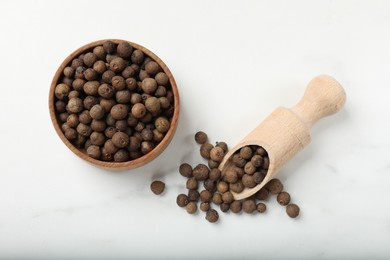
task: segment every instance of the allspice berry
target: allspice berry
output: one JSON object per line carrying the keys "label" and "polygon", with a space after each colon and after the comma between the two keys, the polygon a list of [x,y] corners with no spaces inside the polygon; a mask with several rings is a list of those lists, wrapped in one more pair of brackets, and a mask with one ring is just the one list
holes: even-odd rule
{"label": "allspice berry", "polygon": [[156,90],[158,85],[157,84],[156,80],[152,78],[144,78],[142,82],[142,89],[145,93],[149,94],[153,94]]}
{"label": "allspice berry", "polygon": [[144,53],[140,50],[136,50],[138,49],[134,50],[131,56],[131,62],[135,63],[136,64],[141,64],[143,62],[144,58]]}
{"label": "allspice berry", "polygon": [[261,173],[263,172],[255,172],[253,175],[254,181],[258,184],[260,184],[264,179],[266,175],[266,174]]}
{"label": "allspice berry", "polygon": [[210,202],[212,198],[212,193],[210,191],[206,190],[202,190],[200,193],[200,200],[203,202]]}
{"label": "allspice berry", "polygon": [[184,163],[180,165],[179,169],[179,173],[184,177],[191,178],[192,176],[192,170],[193,172],[191,165],[188,164],[188,163]]}
{"label": "allspice berry", "polygon": [[217,142],[216,145],[216,147],[219,147],[223,149],[224,153],[227,153],[228,151],[228,147],[226,142]]}
{"label": "allspice berry", "polygon": [[288,206],[287,204],[286,211],[287,215],[292,218],[296,218],[299,214],[300,212],[300,208],[295,204],[289,204]]}
{"label": "allspice berry", "polygon": [[77,138],[77,134],[78,135],[76,130],[72,128],[67,128],[69,129],[66,129],[64,133],[65,137],[69,140],[73,140]]}
{"label": "allspice berry", "polygon": [[285,206],[289,204],[291,199],[290,194],[284,191],[282,192],[280,192],[277,197],[277,200],[279,204]]}
{"label": "allspice berry", "polygon": [[114,96],[115,92],[114,88],[110,85],[106,83],[104,83],[99,86],[98,91],[99,96],[100,96],[106,99],[112,98]]}
{"label": "allspice berry", "polygon": [[236,183],[238,180],[237,170],[236,172],[235,169],[229,168],[231,169],[227,169],[226,172],[223,177],[226,182],[231,183]]}
{"label": "allspice berry", "polygon": [[218,168],[214,168],[210,170],[209,174],[209,178],[210,180],[215,182],[219,180],[221,176],[221,172]]}
{"label": "allspice berry", "polygon": [[217,184],[217,190],[218,192],[223,193],[227,192],[229,189],[229,184],[223,181],[219,181]]}
{"label": "allspice berry", "polygon": [[238,181],[234,183],[230,183],[229,186],[229,190],[236,193],[240,193],[244,190],[245,186],[243,185],[242,180],[238,180]]}
{"label": "allspice berry", "polygon": [[259,155],[254,155],[251,159],[251,163],[252,163],[254,167],[261,167],[263,163],[263,157]]}
{"label": "allspice berry", "polygon": [[128,113],[128,109],[126,105],[122,104],[115,104],[111,109],[110,113],[113,118],[117,120],[125,119]]}
{"label": "allspice berry", "polygon": [[91,144],[94,145],[102,146],[105,142],[105,137],[103,133],[96,132],[92,132],[90,136]]}
{"label": "allspice berry", "polygon": [[252,155],[252,149],[248,146],[244,146],[246,147],[242,147],[240,150],[240,153],[239,153],[241,157],[247,160],[251,159]]}
{"label": "allspice berry", "polygon": [[166,133],[169,129],[170,128],[170,124],[167,118],[163,117],[158,117],[155,121],[155,126],[158,131],[162,133]]}
{"label": "allspice berry", "polygon": [[186,188],[190,190],[194,190],[198,189],[198,181],[194,178],[189,178],[186,183]]}
{"label": "allspice berry", "polygon": [[158,84],[159,85],[166,86],[168,84],[169,80],[168,76],[163,72],[159,72],[155,75],[155,79]]}
{"label": "allspice berry", "polygon": [[263,203],[258,203],[256,207],[256,210],[260,213],[264,213],[266,210],[266,205]]}
{"label": "allspice berry", "polygon": [[165,183],[161,181],[157,180],[151,183],[150,188],[153,193],[157,195],[159,195],[164,191],[165,187]]}
{"label": "allspice berry", "polygon": [[72,128],[78,127],[77,126],[79,123],[79,116],[78,118],[77,114],[71,114],[68,116],[66,121],[68,126]]}
{"label": "allspice berry", "polygon": [[206,212],[210,209],[210,203],[208,202],[203,202],[199,205],[201,206],[199,207],[201,211]]}
{"label": "allspice berry", "polygon": [[218,221],[219,217],[218,212],[216,210],[212,209],[211,209],[207,211],[205,219],[211,223],[214,223]]}
{"label": "allspice berry", "polygon": [[116,147],[112,141],[112,139],[108,139],[104,144],[104,147],[107,152],[112,154],[116,153],[119,149],[117,146]]}
{"label": "allspice berry", "polygon": [[131,55],[133,51],[133,47],[127,42],[122,42],[118,44],[117,48],[117,52],[120,57],[125,58],[129,58]]}
{"label": "allspice berry", "polygon": [[242,204],[241,201],[237,200],[234,200],[230,205],[230,209],[233,213],[237,213],[241,212],[242,208]]}
{"label": "allspice berry", "polygon": [[270,193],[274,195],[278,194],[283,191],[283,185],[279,179],[272,179],[266,184],[266,188],[268,189]]}
{"label": "allspice berry", "polygon": [[135,103],[137,104],[134,104],[131,110],[131,114],[136,118],[138,118],[138,119],[143,117],[144,115],[145,117],[146,112],[147,112],[145,107],[144,104],[140,103]]}
{"label": "allspice berry", "polygon": [[250,199],[246,199],[243,203],[242,206],[242,210],[246,213],[250,214],[254,212],[256,209],[256,204],[254,200]]}
{"label": "allspice berry", "polygon": [[254,179],[253,175],[245,174],[242,177],[242,182],[245,187],[250,188],[254,188],[257,184],[254,180]]}
{"label": "allspice berry", "polygon": [[159,65],[154,61],[152,61],[148,62],[145,66],[145,69],[148,74],[151,75],[155,75],[160,69]]}
{"label": "allspice berry", "polygon": [[207,179],[209,176],[209,170],[207,166],[203,164],[199,164],[194,168],[192,173],[196,180],[197,179],[199,181],[203,181]]}
{"label": "allspice berry", "polygon": [[61,83],[55,87],[55,95],[57,99],[62,100],[66,97],[67,97],[71,89],[67,84]]}
{"label": "allspice berry", "polygon": [[110,54],[115,52],[116,48],[116,44],[113,42],[109,40],[105,41],[103,44],[103,48],[106,53]]}
{"label": "allspice berry", "polygon": [[125,60],[124,59],[120,57],[115,57],[109,64],[109,69],[116,73],[123,71],[127,65]]}
{"label": "allspice berry", "polygon": [[211,150],[215,147],[211,144],[209,143],[205,143],[201,145],[200,150],[200,154],[203,158],[207,159],[210,159],[210,154]]}
{"label": "allspice berry", "polygon": [[230,207],[230,204],[228,203],[223,203],[220,205],[220,209],[222,212],[226,212],[229,211]]}
{"label": "allspice berry", "polygon": [[103,118],[105,113],[104,109],[98,104],[96,105],[94,105],[90,110],[90,114],[91,118],[96,119],[98,120]]}
{"label": "allspice berry", "polygon": [[112,85],[116,91],[123,90],[126,88],[126,83],[125,79],[121,76],[114,76],[113,78],[112,76],[111,83]]}
{"label": "allspice berry", "polygon": [[188,196],[184,194],[179,194],[177,197],[176,202],[179,207],[185,207],[189,202]]}
{"label": "allspice berry", "polygon": [[234,165],[241,168],[244,167],[247,162],[244,158],[241,157],[239,153],[235,153],[232,158],[232,161]]}
{"label": "allspice berry", "polygon": [[255,173],[256,172],[256,168],[250,161],[246,163],[244,167],[244,169],[245,173],[251,175]]}
{"label": "allspice berry", "polygon": [[212,198],[212,202],[217,205],[220,205],[222,202],[222,195],[219,193],[214,193]]}
{"label": "allspice berry", "polygon": [[267,189],[263,187],[263,188],[258,191],[255,195],[255,198],[258,200],[266,200],[268,198],[269,194],[269,193],[268,189]]}
{"label": "allspice berry", "polygon": [[207,190],[211,192],[214,192],[216,188],[216,183],[213,181],[209,179],[206,179],[203,183],[204,188]]}
{"label": "allspice berry", "polygon": [[228,191],[222,194],[222,201],[226,203],[230,203],[233,202],[234,198],[232,193],[229,191]]}
{"label": "allspice berry", "polygon": [[87,154],[91,157],[95,159],[99,159],[101,155],[101,152],[99,146],[94,145],[90,145],[87,149]]}
{"label": "allspice berry", "polygon": [[145,105],[146,109],[152,113],[152,115],[157,115],[160,111],[161,107],[160,106],[160,102],[158,98],[151,96],[153,97],[148,97],[145,102]]}
{"label": "allspice berry", "polygon": [[112,140],[113,144],[118,147],[120,148],[124,148],[128,145],[130,140],[128,135],[126,133],[122,132],[117,132],[113,135]]}
{"label": "allspice berry", "polygon": [[189,202],[186,206],[186,209],[187,213],[192,214],[196,213],[197,209],[197,204],[194,202],[193,201]]}
{"label": "allspice berry", "polygon": [[71,98],[68,102],[67,107],[67,111],[71,113],[78,113],[82,111],[84,109],[83,102],[80,98]]}
{"label": "allspice berry", "polygon": [[83,89],[86,94],[89,95],[94,96],[98,94],[98,89],[100,85],[101,84],[97,81],[88,81],[83,85]]}
{"label": "allspice berry", "polygon": [[90,136],[90,135],[92,132],[92,128],[90,126],[80,123],[79,124],[76,129],[79,134],[86,137]]}
{"label": "allspice berry", "polygon": [[121,149],[117,151],[114,155],[114,161],[117,162],[124,162],[129,160],[130,159],[128,151],[124,149]]}
{"label": "allspice berry", "polygon": [[204,144],[206,143],[208,138],[207,134],[202,131],[198,131],[195,135],[195,141],[199,144]]}
{"label": "allspice berry", "polygon": [[220,147],[215,147],[210,150],[210,159],[217,162],[221,162],[225,155],[224,150]]}

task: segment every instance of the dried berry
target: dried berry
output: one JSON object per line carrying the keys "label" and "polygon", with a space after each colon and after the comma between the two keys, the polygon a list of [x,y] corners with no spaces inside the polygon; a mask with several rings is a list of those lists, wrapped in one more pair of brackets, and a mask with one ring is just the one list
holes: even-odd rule
{"label": "dried berry", "polygon": [[212,198],[212,193],[210,191],[206,190],[202,190],[200,193],[200,200],[203,202],[210,202]]}
{"label": "dried berry", "polygon": [[90,125],[91,129],[98,132],[103,132],[105,130],[106,126],[106,122],[103,120],[101,120],[93,119]]}
{"label": "dried berry", "polygon": [[212,144],[208,143],[205,143],[201,145],[200,150],[200,154],[203,158],[207,159],[210,159],[210,153],[213,148],[214,148]]}
{"label": "dried berry", "polygon": [[116,104],[111,108],[110,113],[113,118],[117,120],[125,119],[128,113],[128,109],[126,105],[122,104]]}
{"label": "dried berry", "polygon": [[236,183],[238,181],[238,177],[237,172],[235,169],[230,168],[228,169],[227,169],[223,177],[226,182],[231,183]]}
{"label": "dried berry", "polygon": [[141,142],[140,148],[142,153],[145,154],[146,154],[152,151],[154,148],[155,147],[153,143],[148,141],[143,141],[145,142]]}
{"label": "dried berry", "polygon": [[209,170],[207,166],[203,164],[199,164],[194,168],[192,173],[196,180],[201,181],[206,180],[209,176]]}
{"label": "dried berry", "polygon": [[157,115],[160,111],[161,107],[160,106],[160,102],[158,98],[154,97],[150,97],[146,99],[145,104],[146,109],[151,112],[152,115]]}
{"label": "dried berry", "polygon": [[228,191],[229,189],[229,184],[223,181],[221,181],[217,183],[217,191],[221,193],[224,193]]}
{"label": "dried berry", "polygon": [[144,115],[145,117],[146,112],[147,112],[145,107],[144,104],[140,103],[137,103],[132,107],[131,112],[132,116],[133,116],[138,119],[143,117]]}
{"label": "dried berry", "polygon": [[254,179],[253,175],[245,174],[242,177],[242,182],[244,186],[248,188],[252,188],[256,186],[257,184]]}
{"label": "dried berry", "polygon": [[252,149],[248,146],[244,146],[246,147],[242,147],[240,150],[239,154],[242,158],[247,160],[251,159],[252,155]]}
{"label": "dried berry", "polygon": [[180,174],[184,177],[190,178],[191,176],[192,178],[192,171],[193,171],[191,166],[188,163],[184,163],[180,165],[179,170]]}
{"label": "dried berry", "polygon": [[105,113],[104,109],[98,104],[96,105],[94,105],[90,110],[90,114],[91,118],[96,119],[98,120],[103,118]]}
{"label": "dried berry", "polygon": [[250,214],[254,212],[256,209],[256,204],[254,200],[250,199],[246,199],[243,203],[242,206],[242,210],[246,213]]}
{"label": "dried berry", "polygon": [[91,144],[93,145],[102,146],[105,142],[105,138],[104,134],[97,132],[92,132],[90,136]]}
{"label": "dried berry", "polygon": [[159,195],[164,191],[165,187],[165,183],[161,181],[156,180],[151,183],[150,188],[153,193],[157,195]]}
{"label": "dried berry", "polygon": [[236,200],[234,201],[230,204],[230,209],[233,213],[237,213],[241,212],[242,208],[242,204],[241,201]]}
{"label": "dried berry", "polygon": [[268,189],[264,188],[260,189],[255,195],[255,198],[259,200],[266,200],[268,198],[269,194],[269,193]]}
{"label": "dried berry", "polygon": [[289,204],[291,199],[290,194],[284,191],[282,192],[280,192],[277,197],[277,200],[279,204],[285,206]]}
{"label": "dried berry", "polygon": [[138,49],[134,50],[132,54],[131,55],[131,61],[136,64],[141,64],[143,62],[144,58],[144,53],[140,50],[136,50]]}
{"label": "dried berry", "polygon": [[125,60],[123,58],[119,57],[115,57],[114,60],[113,58],[109,64],[110,71],[111,70],[116,73],[123,71],[127,65]]}
{"label": "dried berry", "polygon": [[210,159],[217,162],[221,162],[225,155],[225,154],[222,148],[218,147],[215,147],[210,150]]}
{"label": "dried berry", "polygon": [[70,114],[67,118],[67,120],[66,121],[68,126],[72,128],[78,127],[77,126],[79,123],[79,117],[75,114]]}
{"label": "dried berry", "polygon": [[158,131],[162,133],[166,133],[169,129],[170,128],[170,124],[168,120],[164,117],[158,117],[155,121],[155,126]]}
{"label": "dried berry", "polygon": [[266,187],[269,191],[270,193],[275,195],[278,194],[283,191],[283,185],[279,179],[272,179],[267,183]]}
{"label": "dried berry", "polygon": [[243,184],[241,180],[238,180],[238,181],[234,183],[230,183],[229,186],[229,190],[236,193],[240,193],[244,190],[245,186]]}
{"label": "dried berry", "polygon": [[214,223],[218,221],[219,217],[218,212],[216,210],[212,209],[211,209],[207,211],[205,219],[211,223]]}
{"label": "dried berry", "polygon": [[197,190],[189,190],[188,193],[188,197],[189,201],[197,201],[199,200],[200,194]]}
{"label": "dried berry", "polygon": [[254,155],[251,159],[251,163],[252,163],[254,167],[261,167],[263,163],[263,157],[259,155]]}
{"label": "dried berry", "polygon": [[131,55],[133,51],[133,47],[127,42],[122,42],[118,44],[117,48],[117,52],[120,57],[125,58],[129,58]]}
{"label": "dried berry", "polygon": [[209,179],[206,179],[203,184],[204,188],[209,191],[212,192],[214,192],[216,188],[216,183],[213,181]]}
{"label": "dried berry", "polygon": [[220,208],[222,212],[226,212],[229,211],[230,207],[230,204],[228,203],[222,203],[220,206]]}
{"label": "dried berry", "polygon": [[232,160],[234,165],[241,168],[244,167],[247,162],[244,158],[241,157],[239,153],[235,153],[233,156]]}
{"label": "dried berry", "polygon": [[155,79],[147,77],[148,78],[143,79],[142,82],[142,89],[145,93],[149,94],[153,94],[156,91],[157,87],[157,83]]}
{"label": "dried berry", "polygon": [[300,208],[295,204],[289,204],[288,206],[287,204],[286,211],[287,215],[292,218],[296,218],[299,214],[300,212]]}
{"label": "dried berry", "polygon": [[90,145],[87,149],[87,154],[91,157],[95,159],[99,159],[101,155],[101,152],[99,146],[94,145]]}
{"label": "dried berry", "polygon": [[212,198],[212,202],[217,205],[220,205],[222,202],[222,195],[219,193],[214,193]]}
{"label": "dried berry", "polygon": [[256,210],[260,213],[264,213],[266,210],[266,205],[263,203],[258,203],[256,207]]}
{"label": "dried berry", "polygon": [[227,142],[218,142],[216,143],[216,147],[218,147],[222,148],[222,149],[224,152],[225,153],[229,152],[228,151],[228,147],[226,143]]}
{"label": "dried berry", "polygon": [[206,202],[202,202],[200,205],[200,210],[204,212],[207,212],[210,208],[210,203]]}
{"label": "dried berry", "polygon": [[189,178],[186,183],[186,188],[190,190],[194,190],[198,189],[198,181],[194,178]]}
{"label": "dried berry", "polygon": [[70,87],[66,84],[60,83],[55,88],[55,95],[57,99],[62,100],[66,97],[67,97],[70,91],[71,91]]}
{"label": "dried berry", "polygon": [[124,78],[120,76],[114,76],[113,78],[112,76],[111,83],[112,85],[116,91],[123,90],[126,88],[126,82]]}
{"label": "dried berry", "polygon": [[208,138],[206,133],[205,133],[202,131],[198,131],[195,135],[195,141],[199,144],[204,144],[206,143]]}
{"label": "dried berry", "polygon": [[168,84],[169,80],[168,76],[163,72],[158,72],[155,76],[155,78],[156,82],[160,85],[165,86]]}
{"label": "dried berry", "polygon": [[254,181],[258,184],[260,184],[264,179],[266,175],[267,174],[264,174],[260,172],[255,172],[253,175]]}
{"label": "dried berry", "polygon": [[117,162],[123,162],[128,161],[130,157],[129,158],[129,153],[125,149],[121,149],[117,151],[114,155],[114,161]]}
{"label": "dried berry", "polygon": [[246,163],[244,167],[244,169],[245,173],[251,175],[255,173],[256,169],[256,168],[250,161]]}
{"label": "dried berry", "polygon": [[196,213],[197,209],[197,204],[195,202],[191,201],[187,204],[186,209],[187,213],[192,214]]}
{"label": "dried berry", "polygon": [[218,168],[214,168],[210,170],[209,174],[209,178],[210,180],[215,182],[219,180],[221,176],[221,172]]}
{"label": "dried berry", "polygon": [[112,140],[114,145],[120,148],[124,148],[128,145],[130,140],[128,135],[126,133],[122,132],[118,132],[113,135]]}
{"label": "dried berry", "polygon": [[104,148],[107,152],[112,154],[116,153],[119,149],[117,146],[116,147],[112,141],[112,139],[110,139],[108,140],[104,143]]}

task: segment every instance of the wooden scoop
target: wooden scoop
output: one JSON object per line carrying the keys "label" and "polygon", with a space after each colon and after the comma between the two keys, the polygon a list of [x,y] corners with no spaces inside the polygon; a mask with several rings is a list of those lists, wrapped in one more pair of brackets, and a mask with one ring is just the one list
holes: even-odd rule
{"label": "wooden scoop", "polygon": [[233,193],[235,199],[238,200],[246,198],[254,194],[258,191],[270,180],[274,177],[277,173],[289,160],[311,142],[310,131],[311,126],[321,118],[330,115],[334,114],[342,108],[346,100],[346,95],[344,90],[340,84],[332,77],[325,75],[320,75],[311,80],[308,85],[302,99],[295,106],[290,109],[282,107],[278,108],[233,148],[227,154],[219,167],[223,175],[230,167],[234,167],[231,158],[234,153],[241,148],[248,145],[255,145],[262,146],[268,153],[270,163],[267,174],[263,182],[250,189],[246,188],[240,193]]}

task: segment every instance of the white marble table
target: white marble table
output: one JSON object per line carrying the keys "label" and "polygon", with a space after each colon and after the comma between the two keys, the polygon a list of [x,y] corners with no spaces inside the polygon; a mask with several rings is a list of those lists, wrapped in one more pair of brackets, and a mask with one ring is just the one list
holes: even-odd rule
{"label": "white marble table", "polygon": [[[390,257],[390,133],[390,33],[390,2],[382,1],[306,1],[85,1],[5,1],[0,2],[1,97],[0,118],[0,258],[144,258],[238,258],[249,259],[262,257],[280,259],[348,258],[373,259]],[[175,75],[181,95],[181,115],[178,130],[171,144],[161,156],[148,165],[133,171],[111,172],[90,166],[71,153],[56,135],[49,119],[47,104],[49,85],[57,67],[68,54],[83,44],[102,38],[121,38],[140,43],[161,57]],[[314,76],[323,73],[332,75],[343,85],[347,93],[347,104],[339,114],[322,120],[312,129],[312,143],[282,170],[279,176],[295,202],[302,208],[299,219],[289,219],[273,197],[267,202],[268,210],[264,215],[244,215],[222,214],[219,224],[213,225],[205,221],[203,213],[191,217],[174,203],[177,194],[183,192],[185,180],[177,173],[180,162],[199,163],[198,147],[193,141],[193,134],[200,129],[205,130],[213,141],[223,140],[232,146],[278,106],[293,106],[300,98],[308,81]],[[151,194],[149,184],[156,177],[167,183],[166,191],[160,198]]]}

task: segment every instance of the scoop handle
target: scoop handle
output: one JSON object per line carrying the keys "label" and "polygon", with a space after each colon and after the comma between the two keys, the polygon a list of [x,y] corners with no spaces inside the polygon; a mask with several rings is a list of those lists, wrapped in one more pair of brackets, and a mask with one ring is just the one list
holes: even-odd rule
{"label": "scoop handle", "polygon": [[346,101],[346,96],[345,92],[343,88],[335,79],[330,76],[326,75],[321,75],[312,79],[309,83],[301,100],[293,107],[291,109],[309,128],[316,122],[323,117],[331,115],[336,113],[342,108]]}

